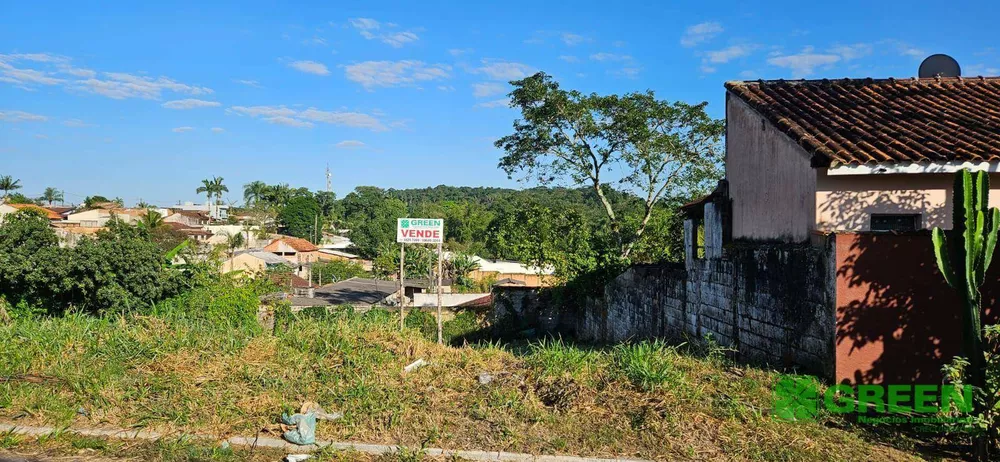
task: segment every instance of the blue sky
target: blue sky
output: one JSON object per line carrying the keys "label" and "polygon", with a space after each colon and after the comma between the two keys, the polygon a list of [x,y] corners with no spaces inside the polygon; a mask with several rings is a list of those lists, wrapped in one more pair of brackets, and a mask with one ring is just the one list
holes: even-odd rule
{"label": "blue sky", "polygon": [[100,8],[84,2],[7,2],[0,17],[0,173],[20,177],[26,194],[36,195],[49,185],[65,190],[68,203],[93,194],[164,204],[200,199],[194,192],[202,177],[223,176],[238,202],[243,184],[254,179],[324,189],[324,168],[329,163],[338,197],[363,184],[398,188],[449,185],[519,186],[495,167],[500,154],[491,141],[510,132],[516,112],[505,107],[506,81],[543,69],[566,87],[608,94],[653,89],[663,100],[708,101],[711,114],[724,118],[724,81],[738,79],[913,76],[922,57],[942,51],[958,58],[965,75],[1000,75],[1000,48],[995,48],[996,7],[989,3],[960,9],[942,7],[942,3],[837,2],[834,9],[818,3],[691,2],[681,5],[653,2],[536,2],[495,2],[245,2],[209,6],[191,2],[105,2]]}

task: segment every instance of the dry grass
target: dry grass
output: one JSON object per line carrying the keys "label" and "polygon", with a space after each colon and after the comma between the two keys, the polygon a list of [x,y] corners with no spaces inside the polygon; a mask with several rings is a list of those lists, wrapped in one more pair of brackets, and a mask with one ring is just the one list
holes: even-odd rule
{"label": "dry grass", "polygon": [[[275,421],[281,413],[309,400],[345,414],[343,420],[318,424],[319,439],[437,447],[678,460],[914,460],[907,453],[868,441],[864,436],[820,423],[784,423],[770,419],[771,389],[779,374],[749,367],[736,368],[715,355],[695,356],[659,343],[647,343],[606,350],[589,350],[555,341],[517,347],[491,345],[455,348],[428,342],[416,330],[398,331],[389,313],[374,311],[362,316],[346,312],[328,316],[299,316],[282,319],[275,335],[262,333],[252,325],[240,328],[174,315],[102,319],[81,316],[16,322],[0,327],[0,376],[31,374],[56,378],[42,383],[15,381],[0,384],[0,418],[30,424],[144,427],[166,433],[198,432],[219,436],[252,435]],[[408,374],[402,368],[420,357],[431,364]],[[494,380],[483,386],[477,376],[488,371]]]}

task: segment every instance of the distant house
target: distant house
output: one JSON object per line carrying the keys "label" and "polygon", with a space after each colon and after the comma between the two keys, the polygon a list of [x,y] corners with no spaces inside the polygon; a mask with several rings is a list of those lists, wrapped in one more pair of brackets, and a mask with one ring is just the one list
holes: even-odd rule
{"label": "distant house", "polygon": [[221,273],[227,273],[235,271],[244,271],[248,273],[255,273],[289,264],[286,259],[270,252],[255,250],[238,252],[232,257],[222,262]]}
{"label": "distant house", "polygon": [[726,177],[731,205],[732,239],[805,241],[814,233],[918,230],[934,227],[951,228],[953,173],[964,168],[989,172],[992,187],[989,194],[991,205],[1000,202],[1000,77],[958,78],[803,80],[795,81],[736,81],[726,83]]}
{"label": "distant house", "polygon": [[201,227],[207,225],[209,221],[208,215],[202,212],[171,209],[171,212],[165,216],[164,221],[170,223],[180,223],[190,227]]}
{"label": "distant house", "polygon": [[[104,206],[96,208],[72,212],[66,215],[66,222],[78,223],[80,227],[89,228],[98,228],[106,226],[112,218],[116,218],[126,223],[134,224],[140,220],[142,216],[146,215],[150,209],[125,208],[110,208]],[[151,209],[162,214],[166,212],[164,210]],[[105,203],[112,205],[115,203]]]}
{"label": "distant house", "polygon": [[468,277],[476,281],[493,280],[498,282],[505,280],[518,281],[520,285],[531,287],[541,287],[553,285],[555,281],[553,268],[543,268],[514,261],[490,260],[477,256],[472,256],[473,260],[479,265],[478,269],[471,272]]}
{"label": "distant house", "polygon": [[316,288],[312,297],[294,297],[290,300],[293,308],[298,308],[314,306],[325,306],[350,305],[357,307],[369,307],[377,305],[393,305],[398,294],[398,283],[394,281],[389,281],[359,278],[352,278],[340,282]]}
{"label": "distant house", "polygon": [[190,238],[199,243],[209,243],[213,236],[212,232],[200,227],[189,226],[179,222],[174,221],[164,223],[173,230]]}
{"label": "distant house", "polygon": [[372,262],[364,259],[358,255],[343,251],[327,248],[321,248],[317,251],[319,252],[318,259],[322,261],[342,261],[351,262],[359,264],[367,271],[372,271]]}
{"label": "distant house", "polygon": [[319,261],[319,248],[315,245],[305,239],[294,237],[281,237],[271,241],[268,245],[264,247],[264,251],[270,252],[283,257],[291,263],[296,264],[310,263],[315,261]]}
{"label": "distant house", "polygon": [[4,203],[0,205],[0,222],[8,214],[17,212],[23,210],[33,210],[45,215],[50,221],[61,221],[63,217],[55,211],[33,204],[10,204]]}
{"label": "distant house", "polygon": [[180,204],[168,207],[172,210],[176,211],[191,212],[198,212],[202,213],[213,220],[227,220],[229,207],[228,205],[206,203],[199,205],[192,202],[185,202],[184,204]]}

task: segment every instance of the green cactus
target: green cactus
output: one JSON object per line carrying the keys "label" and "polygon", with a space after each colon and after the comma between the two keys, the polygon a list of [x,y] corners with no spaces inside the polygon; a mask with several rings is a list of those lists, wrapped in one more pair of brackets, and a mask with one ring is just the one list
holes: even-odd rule
{"label": "green cactus", "polygon": [[933,228],[932,239],[938,267],[949,286],[956,290],[962,300],[963,354],[969,358],[973,386],[985,386],[985,358],[983,348],[981,317],[982,310],[980,288],[983,284],[994,253],[1000,224],[1000,209],[988,207],[989,179],[987,172],[972,173],[966,169],[956,173],[953,194],[953,226],[951,231],[946,232],[937,227]]}

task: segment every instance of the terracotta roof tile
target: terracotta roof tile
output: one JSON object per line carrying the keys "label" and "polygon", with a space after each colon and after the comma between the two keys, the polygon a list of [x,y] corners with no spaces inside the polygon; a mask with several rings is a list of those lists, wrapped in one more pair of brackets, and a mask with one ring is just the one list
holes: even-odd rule
{"label": "terracotta roof tile", "polygon": [[53,220],[62,220],[62,216],[54,211],[34,204],[6,204],[16,209],[21,210],[30,209],[39,211],[46,215],[48,219]]}
{"label": "terracotta roof tile", "polygon": [[864,79],[726,82],[726,88],[734,95],[747,103],[814,156],[814,164],[827,165],[833,162],[848,164],[935,161],[1000,161],[1000,77],[958,78],[917,79]]}
{"label": "terracotta roof tile", "polygon": [[313,252],[319,250],[319,248],[307,240],[302,238],[292,237],[283,237],[274,240],[264,248],[265,251],[276,252],[278,248],[278,244],[282,242],[296,250],[298,252]]}

